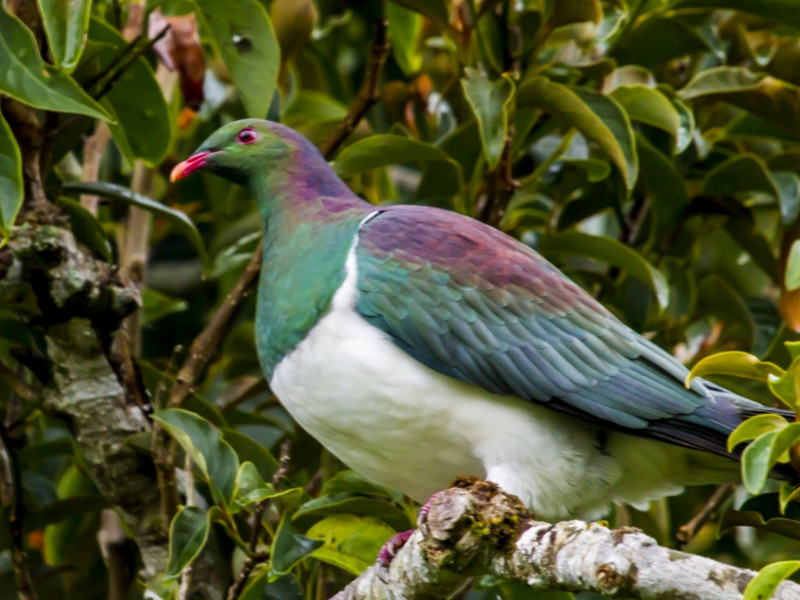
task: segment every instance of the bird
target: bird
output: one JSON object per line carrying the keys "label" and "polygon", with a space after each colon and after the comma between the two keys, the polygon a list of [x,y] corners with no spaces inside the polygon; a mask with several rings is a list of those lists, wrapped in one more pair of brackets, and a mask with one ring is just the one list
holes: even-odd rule
{"label": "bird", "polygon": [[685,486],[729,481],[738,477],[740,448],[729,454],[726,444],[729,434],[748,417],[766,413],[790,414],[750,400],[699,377],[686,386],[687,368],[659,346],[637,333],[529,246],[482,222],[446,209],[414,205],[374,205],[360,198],[339,178],[311,141],[277,122],[249,119],[224,124],[171,172],[172,182],[202,170],[248,188],[263,216],[263,261],[257,295],[255,334],[259,362],[273,392],[298,424],[345,464],[373,482],[401,492],[422,503],[461,474],[493,482],[517,497],[539,518],[552,521],[568,518],[598,519],[615,503],[646,508],[650,501],[681,492]]}

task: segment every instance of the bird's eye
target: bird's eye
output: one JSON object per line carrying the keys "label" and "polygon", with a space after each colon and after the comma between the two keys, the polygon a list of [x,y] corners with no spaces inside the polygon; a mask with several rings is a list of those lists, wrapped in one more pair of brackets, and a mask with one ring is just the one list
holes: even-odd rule
{"label": "bird's eye", "polygon": [[254,129],[249,127],[240,131],[237,136],[237,142],[241,144],[249,144],[253,143],[259,139],[259,133]]}

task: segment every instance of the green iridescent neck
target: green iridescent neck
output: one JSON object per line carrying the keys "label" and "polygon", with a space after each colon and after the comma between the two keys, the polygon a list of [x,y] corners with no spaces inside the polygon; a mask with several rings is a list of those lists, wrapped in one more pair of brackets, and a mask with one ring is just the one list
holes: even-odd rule
{"label": "green iridescent neck", "polygon": [[282,358],[296,347],[328,309],[333,296],[345,278],[345,261],[361,221],[374,208],[353,194],[323,162],[323,168],[306,165],[304,172],[278,171],[251,180],[250,187],[259,202],[264,222],[264,259],[259,287],[256,326],[256,341],[262,366],[269,378]]}

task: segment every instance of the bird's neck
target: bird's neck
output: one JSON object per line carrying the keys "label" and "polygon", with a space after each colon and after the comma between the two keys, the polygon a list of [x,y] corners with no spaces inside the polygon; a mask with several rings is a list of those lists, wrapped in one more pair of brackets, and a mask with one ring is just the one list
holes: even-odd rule
{"label": "bird's neck", "polygon": [[251,184],[251,190],[259,199],[264,222],[264,257],[259,289],[256,328],[256,340],[262,366],[269,377],[283,357],[294,349],[328,309],[333,295],[345,278],[344,266],[361,220],[375,208],[354,195],[331,171],[307,169],[305,173],[283,174],[280,180],[264,178],[261,189]]}

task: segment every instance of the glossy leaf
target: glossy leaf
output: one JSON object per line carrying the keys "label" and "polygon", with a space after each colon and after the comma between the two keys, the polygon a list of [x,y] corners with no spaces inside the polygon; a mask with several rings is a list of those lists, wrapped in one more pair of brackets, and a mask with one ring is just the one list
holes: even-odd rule
{"label": "glossy leaf", "polygon": [[289,572],[294,565],[308,556],[323,545],[322,541],[314,540],[293,531],[290,510],[283,514],[274,538],[271,549],[271,571],[275,574],[281,575]]}
{"label": "glossy leaf", "polygon": [[744,442],[754,439],[767,432],[780,430],[786,427],[788,423],[785,418],[780,415],[772,414],[762,414],[750,418],[739,425],[730,435],[728,439],[727,446],[728,452],[732,452],[735,447]]}
{"label": "glossy leaf", "polygon": [[645,188],[650,199],[654,217],[653,221],[654,233],[657,239],[662,239],[676,230],[689,205],[689,195],[685,181],[671,160],[647,141],[644,136],[637,135],[637,146],[640,165],[640,184]]}
{"label": "glossy leaf", "polygon": [[728,375],[766,382],[770,375],[781,375],[784,370],[773,363],[760,361],[756,356],[742,351],[729,351],[714,354],[706,357],[699,361],[691,370],[686,379],[687,389],[692,379],[699,377],[706,377],[710,375]]}
{"label": "glossy leaf", "polygon": [[733,527],[740,526],[746,526],[779,534],[794,539],[800,540],[800,504],[790,503],[785,508],[785,514],[780,513],[779,493],[763,494],[750,498],[737,510],[730,509],[724,513],[719,526],[720,533],[724,532]]}
{"label": "glossy leaf", "polygon": [[413,11],[444,24],[448,23],[449,19],[449,12],[446,0],[389,0],[404,7]]}
{"label": "glossy leaf", "polygon": [[663,274],[649,263],[635,250],[611,238],[591,235],[579,232],[563,232],[543,241],[542,249],[545,254],[556,253],[565,253],[585,256],[617,267],[644,283],[654,294],[661,309],[665,308],[669,301],[669,287]]}
{"label": "glossy leaf", "polygon": [[794,359],[792,363],[785,373],[770,376],[768,380],[768,385],[772,393],[794,411],[800,410],[800,359]]}
{"label": "glossy leaf", "polygon": [[391,43],[391,49],[398,64],[406,75],[412,74],[419,70],[422,64],[422,56],[418,46],[418,39],[422,26],[422,19],[419,14],[393,2],[387,2],[385,7],[388,24],[388,36]]}
{"label": "glossy leaf", "polygon": [[203,474],[212,490],[215,500],[229,503],[232,496],[239,465],[236,455],[230,446],[222,438],[219,430],[197,415],[181,409],[167,409],[154,414],[152,418],[162,423],[172,437],[177,441]]}
{"label": "glossy leaf", "polygon": [[800,568],[800,560],[788,560],[770,564],[763,568],[759,572],[748,584],[744,592],[743,600],[768,600],[780,583],[790,576]]}
{"label": "glossy leaf", "polygon": [[745,12],[775,21],[782,25],[788,25],[800,29],[800,14],[795,0],[737,0],[733,3],[728,0],[677,0],[672,2],[673,7],[679,9],[693,9],[700,8],[734,10]]}
{"label": "glossy leaf", "polygon": [[63,185],[63,191],[67,193],[84,194],[93,194],[117,200],[146,210],[158,217],[164,218],[168,222],[177,230],[187,237],[205,264],[209,263],[202,238],[192,222],[182,211],[170,208],[123,186],[106,182],[76,182]]}
{"label": "glossy leaf", "polygon": [[632,187],[637,178],[638,162],[636,155],[634,134],[627,116],[622,108],[612,99],[606,96],[552,82],[542,77],[536,77],[521,84],[517,94],[517,108],[534,107],[548,112],[568,125],[576,127],[585,137],[598,145],[609,157],[619,170],[628,188]]}
{"label": "glossy leaf", "polygon": [[81,114],[113,122],[113,116],[84,92],[80,87],[68,74],[45,63],[39,55],[34,37],[21,21],[0,6],[0,31],[4,32],[0,38],[0,92],[36,108],[60,112]]}
{"label": "glossy leaf", "polygon": [[[621,44],[612,50],[612,55],[616,57],[621,65],[630,63],[650,67],[654,67],[671,59],[693,53],[698,53],[710,51],[712,46],[693,28],[679,20],[655,14],[638,20],[630,32],[626,35]],[[653,42],[658,39],[658,43]]]}
{"label": "glossy leaf", "polygon": [[212,39],[224,62],[242,99],[248,117],[265,118],[275,90],[280,62],[280,48],[267,13],[263,5],[256,0],[238,0],[234,3],[223,0],[195,0],[199,8],[198,16],[211,34]]}
{"label": "glossy leaf", "polygon": [[[168,105],[153,71],[145,58],[141,57],[128,66],[101,101],[115,116],[117,123],[110,126],[113,135],[122,150],[129,150],[128,159],[139,158],[151,165],[159,164],[171,146],[173,134],[173,120]],[[100,70],[105,70],[129,44],[113,27],[97,19],[92,19],[89,29],[90,40],[103,44],[91,53]]]}
{"label": "glossy leaf", "polygon": [[142,292],[142,326],[147,326],[171,314],[183,311],[188,308],[188,304],[185,300],[177,298],[173,298],[149,288],[145,288]]}
{"label": "glossy leaf", "polygon": [[680,91],[680,96],[685,100],[704,97],[710,97],[727,102],[752,113],[792,133],[796,133],[800,127],[800,88],[765,74],[754,73],[741,67],[716,67],[701,72]]}
{"label": "glossy leaf", "polygon": [[758,494],[762,489],[765,484],[771,468],[774,464],[771,460],[771,449],[774,439],[780,433],[776,430],[765,432],[748,445],[742,455],[742,475],[743,481],[748,490],[752,494]]}
{"label": "glossy leaf", "polygon": [[302,589],[296,578],[291,574],[287,574],[274,581],[270,581],[270,573],[265,570],[262,574],[256,577],[251,577],[252,581],[249,583],[240,596],[240,600],[304,600]]}
{"label": "glossy leaf", "polygon": [[800,288],[800,240],[795,240],[792,244],[789,250],[784,278],[784,286],[786,290],[791,291]]}
{"label": "glossy leaf", "polygon": [[603,11],[599,0],[557,0],[551,3],[551,12],[548,19],[548,24],[552,27],[559,27],[575,23],[590,21],[590,22],[599,23],[603,16]]}
{"label": "glossy leaf", "polygon": [[348,146],[341,152],[337,156],[333,166],[337,173],[344,176],[351,175],[371,169],[401,163],[436,161],[443,161],[456,171],[460,182],[461,168],[445,152],[436,146],[397,135],[374,135],[358,141]]}
{"label": "glossy leaf", "polygon": [[505,75],[494,81],[490,81],[480,72],[471,68],[465,68],[466,76],[461,82],[467,99],[475,115],[478,124],[484,152],[490,168],[495,168],[501,159],[508,130],[508,111],[515,87],[512,79]]}
{"label": "glossy leaf", "polygon": [[48,48],[53,57],[56,66],[70,73],[77,66],[84,45],[92,4],[91,0],[37,0],[48,42]]}
{"label": "glossy leaf", "polygon": [[235,451],[238,457],[240,462],[250,461],[251,463],[255,464],[262,478],[266,481],[271,481],[272,477],[279,467],[279,463],[270,452],[247,435],[233,429],[227,429],[223,431],[225,439]]}
{"label": "glossy leaf", "polygon": [[322,541],[323,545],[314,551],[313,557],[343,569],[357,576],[374,563],[376,557],[382,546],[395,532],[390,526],[375,518],[343,514],[328,517],[317,523],[308,530],[307,534],[309,538]]}
{"label": "glossy leaf", "polygon": [[624,85],[616,88],[610,95],[624,108],[630,119],[645,123],[666,131],[675,139],[677,146],[681,125],[681,119],[674,105],[659,91],[643,85]]}
{"label": "glossy leaf", "polygon": [[778,202],[785,224],[793,221],[800,207],[798,196],[800,192],[800,181],[795,174],[782,174],[777,176],[771,173],[762,159],[754,154],[738,154],[725,161],[710,171],[705,180],[703,188],[704,193],[724,197],[749,192],[759,191],[772,195]]}
{"label": "glossy leaf", "polygon": [[[22,168],[20,150],[8,125],[0,112],[0,236],[4,238],[8,236],[23,202],[23,189]],[[3,241],[0,237],[0,246]]]}
{"label": "glossy leaf", "polygon": [[189,564],[200,555],[207,542],[210,528],[210,520],[207,512],[196,506],[182,506],[174,517],[170,526],[169,539],[169,561],[165,577],[167,582],[178,578]]}

